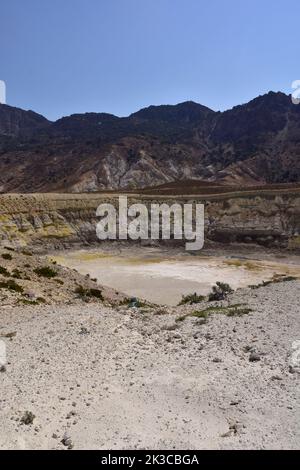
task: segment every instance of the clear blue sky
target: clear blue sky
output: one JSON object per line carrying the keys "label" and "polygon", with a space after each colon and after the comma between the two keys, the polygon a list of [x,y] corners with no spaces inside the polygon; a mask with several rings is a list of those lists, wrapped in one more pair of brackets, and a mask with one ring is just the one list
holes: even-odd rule
{"label": "clear blue sky", "polygon": [[291,81],[300,79],[300,0],[173,0],[0,0],[1,23],[0,28],[1,53],[0,58],[0,79],[5,80],[7,87],[7,104],[37,111],[52,119],[77,112],[104,111],[123,116],[151,104],[173,104],[187,100],[194,100],[217,110],[222,110],[247,101],[270,90],[290,92]]}

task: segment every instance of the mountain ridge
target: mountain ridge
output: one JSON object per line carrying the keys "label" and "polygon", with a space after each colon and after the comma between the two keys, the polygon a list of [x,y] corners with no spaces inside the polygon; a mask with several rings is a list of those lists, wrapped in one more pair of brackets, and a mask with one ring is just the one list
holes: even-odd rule
{"label": "mountain ridge", "polygon": [[78,113],[63,117],[53,122],[32,111],[27,111],[0,104],[0,188],[1,192],[62,191],[77,192],[152,186],[178,180],[203,180],[234,184],[257,184],[284,183],[300,181],[300,107],[293,104],[289,96],[279,92],[270,92],[221,113],[189,100],[175,105],[148,106],[124,118],[107,113]]}

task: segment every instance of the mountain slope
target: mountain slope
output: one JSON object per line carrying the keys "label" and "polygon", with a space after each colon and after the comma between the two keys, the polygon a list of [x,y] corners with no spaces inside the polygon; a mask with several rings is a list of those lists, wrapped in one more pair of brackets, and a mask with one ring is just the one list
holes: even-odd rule
{"label": "mountain slope", "polygon": [[52,123],[35,113],[0,104],[0,188],[1,192],[64,191],[78,192],[120,188],[145,187],[180,180],[189,180],[193,179],[243,184],[256,184],[300,181],[300,106],[293,105],[288,95],[272,92],[222,113],[193,102],[187,102],[176,105],[151,106],[124,118],[104,113],[75,114]]}

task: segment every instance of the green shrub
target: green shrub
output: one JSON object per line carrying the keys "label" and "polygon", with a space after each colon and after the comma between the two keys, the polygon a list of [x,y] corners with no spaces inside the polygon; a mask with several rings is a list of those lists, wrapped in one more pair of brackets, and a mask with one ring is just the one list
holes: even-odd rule
{"label": "green shrub", "polygon": [[298,278],[293,276],[275,276],[270,280],[266,281],[262,281],[260,284],[252,285],[247,286],[252,289],[256,289],[270,285],[275,283],[288,282],[298,280]]}
{"label": "green shrub", "polygon": [[240,316],[249,314],[252,310],[251,308],[246,307],[244,308],[238,308],[228,309],[228,312],[225,314],[230,317],[233,316]]}
{"label": "green shrub", "polygon": [[232,304],[234,305],[224,306],[209,307],[203,310],[191,312],[179,317],[174,321],[179,322],[184,320],[188,317],[195,317],[207,320],[210,314],[223,314],[229,317],[236,316],[240,316],[251,313],[252,309],[248,307],[243,304]]}
{"label": "green shrub", "polygon": [[228,285],[230,284],[220,282],[216,282],[216,285],[212,287],[212,291],[209,295],[208,300],[211,301],[217,301],[224,300],[227,296],[229,294],[233,292],[233,289]]}
{"label": "green shrub", "polygon": [[195,293],[186,295],[186,296],[182,295],[182,299],[178,305],[191,304],[189,305],[194,304],[202,302],[204,299],[205,301],[205,296],[201,295],[197,295],[196,291]]}
{"label": "green shrub", "polygon": [[184,315],[177,317],[175,320],[175,322],[183,322],[187,316],[188,315]]}
{"label": "green shrub", "polygon": [[57,271],[53,270],[52,268],[48,266],[44,266],[44,267],[34,269],[34,272],[39,276],[48,278],[52,278],[56,276],[57,276]]}
{"label": "green shrub", "polygon": [[207,319],[209,314],[206,310],[201,310],[203,311],[194,311],[189,315],[193,317],[194,317]]}

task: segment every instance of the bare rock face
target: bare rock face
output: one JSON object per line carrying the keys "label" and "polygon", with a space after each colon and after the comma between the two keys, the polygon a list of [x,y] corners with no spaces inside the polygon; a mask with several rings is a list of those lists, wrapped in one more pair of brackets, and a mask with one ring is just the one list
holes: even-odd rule
{"label": "bare rock face", "polygon": [[105,113],[88,113],[69,116],[52,123],[32,111],[25,111],[5,105],[0,105],[0,192],[94,192],[104,189],[141,188],[181,180],[208,180],[243,185],[290,182],[300,181],[300,106],[293,105],[289,95],[271,92],[221,114],[194,102],[187,102],[172,106],[153,106],[139,111],[126,118],[121,118]]}
{"label": "bare rock face", "polygon": [[21,109],[12,107],[4,104],[0,104],[0,136],[20,137],[32,134],[35,130],[39,129],[44,128],[50,123],[47,119],[40,115],[32,111],[25,111]]}
{"label": "bare rock face", "polygon": [[[212,240],[224,244],[237,243],[256,244],[264,246],[296,249],[300,249],[300,196],[299,192],[290,193],[279,190],[265,193],[257,191],[248,192],[244,195],[240,193],[199,196],[165,196],[163,201],[171,205],[175,202],[182,204],[192,201],[205,204],[205,222],[206,240]],[[96,214],[97,207],[102,203],[118,204],[117,194],[50,194],[20,195],[0,195],[0,237],[2,244],[25,245],[38,246],[42,248],[58,248],[78,244],[88,244],[99,243],[96,234],[96,225],[98,221]],[[149,215],[151,203],[162,203],[162,199],[154,194],[143,199],[143,195],[132,194],[129,198],[128,204],[143,202],[148,208]]]}

